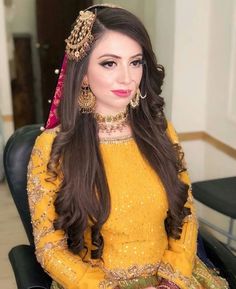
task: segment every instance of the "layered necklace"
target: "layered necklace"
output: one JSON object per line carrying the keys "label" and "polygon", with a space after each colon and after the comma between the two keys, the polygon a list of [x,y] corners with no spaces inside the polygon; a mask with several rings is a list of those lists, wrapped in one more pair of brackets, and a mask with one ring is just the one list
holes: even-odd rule
{"label": "layered necklace", "polygon": [[98,124],[99,130],[103,133],[105,133],[110,134],[118,131],[122,132],[122,131],[128,124],[128,115],[127,108],[126,110],[115,115],[103,115],[99,113],[94,113],[94,116]]}

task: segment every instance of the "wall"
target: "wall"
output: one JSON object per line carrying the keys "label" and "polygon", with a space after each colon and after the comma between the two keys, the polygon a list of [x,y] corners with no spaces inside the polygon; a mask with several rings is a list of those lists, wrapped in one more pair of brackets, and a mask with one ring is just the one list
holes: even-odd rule
{"label": "wall", "polygon": [[[236,31],[236,3],[232,0],[223,3],[219,0],[196,1],[178,0],[175,3],[175,21],[173,75],[172,116],[172,120],[178,132],[186,132],[203,131],[235,149],[236,139],[236,123],[229,116],[227,104],[230,98],[230,79],[235,79],[234,71],[231,66],[232,64],[236,66],[236,62],[231,61],[232,55],[236,55],[235,37]],[[186,157],[188,161],[193,181],[204,179],[215,178],[236,175],[236,159],[228,156],[202,140],[193,141],[184,143]]]}
{"label": "wall", "polygon": [[[7,12],[6,14],[4,9],[3,0],[0,0],[0,11],[1,15],[0,20],[0,38],[1,66],[0,95],[0,110],[4,112],[4,137],[6,141],[10,135],[11,135],[14,129],[12,117],[12,102],[10,82],[9,73],[9,67],[8,58],[11,58],[14,53],[14,51],[11,46],[6,47],[6,30],[8,33],[8,37],[16,33],[29,33],[32,37],[32,45],[33,65],[34,75],[37,75],[34,80],[34,86],[35,106],[40,109],[36,109],[36,118],[39,123],[42,119],[41,104],[40,91],[41,89],[40,84],[40,80],[39,61],[37,51],[35,48],[35,44],[37,43],[36,34],[35,9],[35,0],[17,0],[12,1],[13,5]],[[5,19],[6,15],[10,15],[10,19]],[[14,76],[14,69],[11,71]],[[5,60],[6,62],[2,64]]]}
{"label": "wall", "polygon": [[[122,0],[93,0],[94,4],[108,3],[116,5],[126,9],[130,11],[136,15],[143,21],[144,19],[144,1],[140,0],[134,0],[130,1]],[[152,3],[152,0],[151,1]]]}
{"label": "wall", "polygon": [[0,0],[0,56],[1,54],[0,61],[1,72],[0,75],[0,118],[1,116],[4,122],[3,127],[4,139],[6,140],[11,135],[13,131],[12,108],[11,96],[10,79],[9,67],[8,63],[7,42],[5,19],[5,13],[4,9],[3,0]]}
{"label": "wall", "polygon": [[155,0],[156,7],[152,8],[148,4],[146,9],[150,12],[148,13],[155,11],[153,17],[148,19],[155,23],[151,25],[155,28],[155,33],[152,33],[153,46],[156,53],[158,62],[164,66],[166,75],[164,81],[162,97],[163,96],[166,104],[165,111],[169,120],[172,114],[173,104],[173,94],[174,96],[173,87],[174,80],[173,77],[174,72],[173,68],[174,60],[175,38],[175,1],[171,0]]}
{"label": "wall", "polygon": [[15,16],[11,26],[13,33],[22,33],[22,32],[26,33],[35,34],[36,27],[35,18],[35,1],[29,0],[16,0],[18,1],[14,1],[14,4]]}
{"label": "wall", "polygon": [[[221,0],[212,0],[211,3],[210,25],[209,43],[210,43],[208,56],[209,66],[208,72],[207,103],[207,114],[206,118],[207,124],[206,130],[210,132],[210,134],[235,148],[236,150],[236,120],[231,119],[229,114],[228,107],[231,97],[236,99],[236,79],[235,75],[236,71],[236,45],[235,41],[236,31],[236,2],[232,0],[225,1],[223,4]],[[236,109],[234,115],[236,118]]]}
{"label": "wall", "polygon": [[[174,53],[172,65],[173,74],[172,105],[171,118],[178,132],[194,132],[203,131],[211,135],[234,148],[236,137],[236,122],[233,122],[229,117],[227,104],[230,97],[230,79],[235,79],[235,75],[230,73],[235,71],[231,68],[232,62],[236,66],[236,62],[231,61],[233,55],[236,55],[235,35],[236,33],[236,5],[235,1],[231,0],[224,3],[220,0],[176,0],[174,10],[175,19],[174,22],[174,32],[171,37],[174,37],[173,52]],[[202,140],[195,141],[184,143],[187,158],[191,168],[193,176],[193,180],[205,179],[211,177],[219,177],[235,174],[236,163],[234,158],[230,158]],[[172,53],[167,52],[166,56]],[[197,151],[197,155],[192,153]],[[162,47],[163,55],[165,52]]]}
{"label": "wall", "polygon": [[[37,122],[42,122],[41,98],[40,93],[41,89],[40,78],[40,68],[39,63],[38,52],[36,48],[37,39],[36,34],[36,29],[35,8],[36,10],[35,0],[14,0],[11,7],[7,11],[11,18],[6,22],[8,37],[12,36],[15,34],[24,34],[26,33],[31,35],[32,60],[34,77],[34,99],[36,110],[35,108],[36,114],[36,118]],[[8,54],[10,58],[14,56],[14,47],[8,47]],[[14,78],[14,69],[11,69],[11,74]],[[11,68],[14,67],[11,63]]]}
{"label": "wall", "polygon": [[208,36],[210,2],[205,0],[192,1],[184,0],[175,0],[175,20],[174,43],[175,47],[174,52],[173,75],[172,119],[176,127],[179,132],[188,131],[194,131],[205,130],[206,126],[205,120],[206,108],[206,101],[207,97],[206,93],[207,79]]}
{"label": "wall", "polygon": [[[190,134],[201,131],[205,132],[235,149],[236,139],[236,123],[229,114],[229,106],[236,103],[231,101],[233,96],[235,102],[236,85],[236,80],[235,76],[236,68],[236,45],[235,41],[236,33],[236,5],[235,1],[231,0],[224,2],[220,0],[176,0],[174,12],[175,17],[174,26],[174,44],[172,98],[172,105],[171,118],[178,132],[189,132]],[[233,157],[226,154],[212,145],[208,143],[203,139],[193,140],[185,141],[182,143],[185,153],[191,179],[195,181],[231,176],[236,176],[236,150]],[[229,218],[226,217],[198,203],[197,202],[198,213],[200,216],[218,225],[223,229],[228,230]],[[225,240],[225,238],[216,233],[221,240]],[[236,111],[235,108],[230,111]]]}
{"label": "wall", "polygon": [[42,107],[41,92],[40,69],[38,52],[36,48],[37,42],[36,19],[36,0],[15,0],[14,3],[15,16],[11,24],[10,29],[13,34],[20,33],[27,33],[31,35],[32,61],[34,77],[34,97],[36,117],[36,122],[42,122],[42,118],[43,120],[41,105]]}

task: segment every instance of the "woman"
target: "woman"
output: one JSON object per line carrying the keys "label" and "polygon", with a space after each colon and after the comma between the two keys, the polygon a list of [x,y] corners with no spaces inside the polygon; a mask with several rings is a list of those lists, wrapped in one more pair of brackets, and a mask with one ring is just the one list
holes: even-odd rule
{"label": "woman", "polygon": [[183,164],[183,156],[173,127],[167,122],[163,112],[164,100],[160,97],[164,74],[164,68],[157,64],[147,32],[140,21],[133,15],[124,9],[107,5],[95,5],[80,13],[69,37],[66,41],[66,54],[46,129],[37,139],[32,154],[28,172],[28,191],[35,242],[37,259],[53,279],[53,287],[70,289],[81,288],[182,288],[228,288],[224,280],[211,274],[196,256],[197,223],[194,211],[188,176]]}

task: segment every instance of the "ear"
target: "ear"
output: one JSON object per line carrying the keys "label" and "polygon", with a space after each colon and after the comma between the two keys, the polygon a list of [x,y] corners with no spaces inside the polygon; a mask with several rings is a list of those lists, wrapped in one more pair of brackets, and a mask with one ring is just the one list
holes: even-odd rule
{"label": "ear", "polygon": [[88,82],[89,84],[88,79],[87,75],[86,74],[83,79],[82,84],[84,86],[88,86]]}

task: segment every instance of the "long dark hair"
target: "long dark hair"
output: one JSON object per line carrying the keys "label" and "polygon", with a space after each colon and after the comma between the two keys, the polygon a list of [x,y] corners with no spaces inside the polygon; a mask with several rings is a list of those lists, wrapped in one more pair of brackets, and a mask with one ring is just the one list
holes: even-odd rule
{"label": "long dark hair", "polygon": [[[96,121],[92,114],[84,114],[79,111],[77,100],[80,91],[83,78],[87,71],[89,55],[94,47],[80,62],[68,61],[63,97],[58,110],[61,126],[60,131],[55,138],[52,148],[50,160],[48,164],[48,170],[53,179],[62,173],[63,179],[55,203],[55,207],[58,217],[54,222],[55,229],[63,229],[68,235],[69,248],[76,254],[85,249],[84,232],[91,222],[92,244],[97,248],[91,251],[91,258],[101,258],[103,249],[103,238],[101,234],[101,228],[109,216],[111,204],[110,194],[99,146],[98,129]],[[164,100],[160,95],[164,76],[164,68],[158,64],[152,48],[150,39],[146,30],[138,18],[126,10],[118,8],[104,8],[96,10],[96,20],[93,26],[92,34],[95,38],[95,42],[108,30],[116,31],[125,34],[139,43],[143,50],[144,65],[140,89],[142,94],[147,93],[147,96],[136,109],[129,108],[129,119],[134,138],[140,150],[162,181],[167,193],[169,208],[165,223],[168,236],[178,239],[182,230],[183,218],[191,212],[184,206],[187,199],[188,185],[181,182],[178,175],[179,165],[179,159],[177,151],[167,134],[167,122],[163,112]]]}

